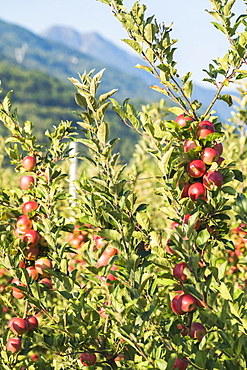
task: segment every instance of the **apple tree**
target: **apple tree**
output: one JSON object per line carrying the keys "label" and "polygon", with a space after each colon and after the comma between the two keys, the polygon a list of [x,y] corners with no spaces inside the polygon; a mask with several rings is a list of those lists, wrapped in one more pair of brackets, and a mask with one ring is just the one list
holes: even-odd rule
{"label": "apple tree", "polygon": [[[215,19],[213,25],[227,36],[229,49],[223,58],[218,58],[209,66],[205,80],[215,86],[215,95],[209,106],[202,112],[200,101],[193,97],[193,84],[190,72],[180,78],[174,57],[176,39],[171,39],[171,27],[158,23],[154,16],[146,17],[146,6],[136,1],[130,11],[126,9],[122,0],[100,0],[108,5],[126,30],[129,37],[125,40],[147,63],[137,66],[154,75],[160,84],[150,87],[172,101],[172,107],[146,106],[139,112],[127,98],[121,105],[114,97],[116,90],[98,94],[104,70],[85,72],[70,80],[76,90],[75,98],[79,108],[77,116],[82,137],[71,122],[64,121],[46,132],[50,145],[39,143],[33,134],[31,122],[19,123],[16,110],[12,110],[10,93],[0,103],[0,118],[11,134],[5,141],[5,149],[20,178],[20,183],[15,187],[4,187],[0,193],[1,287],[1,368],[6,369],[119,369],[211,369],[246,369],[247,354],[246,287],[241,279],[245,277],[245,232],[247,203],[245,194],[237,190],[236,183],[244,181],[241,171],[228,152],[224,139],[231,141],[230,131],[219,120],[213,107],[218,98],[231,106],[233,98],[222,90],[228,85],[245,78],[246,48],[247,41],[246,14],[234,18],[233,9],[235,1],[211,0],[212,10],[208,11]],[[118,139],[110,138],[110,124],[105,117],[107,109],[113,109],[124,124],[141,135],[130,164],[124,164],[115,149]],[[69,193],[68,160],[73,156],[69,145],[72,140],[88,148],[87,154],[79,157],[83,164],[76,183],[77,195],[76,204]],[[241,221],[241,226],[232,232],[232,225]],[[238,248],[236,240],[240,235],[242,245]],[[167,112],[174,114],[173,119],[167,119]]]}

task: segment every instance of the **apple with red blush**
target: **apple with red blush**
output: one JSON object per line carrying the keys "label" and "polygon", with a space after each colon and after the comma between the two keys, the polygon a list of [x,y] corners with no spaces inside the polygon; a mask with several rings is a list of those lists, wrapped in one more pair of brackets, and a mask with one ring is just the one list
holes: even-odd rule
{"label": "apple with red blush", "polygon": [[173,366],[173,369],[180,370],[186,370],[188,366],[188,363],[185,357],[182,358],[184,359],[176,358],[176,359]]}
{"label": "apple with red blush", "polygon": [[192,161],[187,165],[187,173],[193,178],[199,178],[203,176],[206,171],[206,164],[201,160],[196,159]]}
{"label": "apple with red blush", "polygon": [[20,179],[20,188],[23,190],[28,190],[32,188],[34,186],[35,182],[34,177],[29,175],[23,175]]}
{"label": "apple with red blush", "polygon": [[207,192],[205,187],[202,183],[198,182],[194,183],[189,187],[188,192],[189,197],[194,201],[196,201],[200,199],[203,200],[207,201]]}
{"label": "apple with red blush", "polygon": [[96,355],[93,353],[81,353],[80,358],[80,362],[81,360],[82,365],[86,366],[90,366],[95,364],[96,360]]}
{"label": "apple with red blush", "polygon": [[16,317],[14,318],[13,318],[9,321],[8,326],[13,333],[13,334],[17,335],[21,335],[29,331],[28,326],[26,319]]}
{"label": "apple with red blush", "polygon": [[197,149],[198,146],[194,140],[190,139],[186,139],[183,145],[184,151],[186,153],[190,151],[191,149],[195,149],[193,150]]}
{"label": "apple with red blush", "polygon": [[189,268],[188,264],[184,262],[179,262],[181,263],[176,264],[173,269],[173,275],[178,281],[185,282],[187,281],[187,276],[185,272],[184,271],[185,269],[189,269]]}
{"label": "apple with red blush", "polygon": [[195,338],[199,341],[201,341],[204,336],[206,335],[207,331],[205,327],[200,323],[196,322],[193,322],[190,327],[189,334],[191,338]]}
{"label": "apple with red blush", "polygon": [[178,125],[182,127],[186,126],[189,122],[194,121],[194,119],[192,117],[184,115],[185,114],[180,114],[182,115],[177,116],[175,120],[176,123],[178,123]]}
{"label": "apple with red blush", "polygon": [[22,211],[24,215],[28,215],[29,212],[36,211],[38,209],[39,205],[36,201],[27,201],[29,202],[25,202],[22,207]]}
{"label": "apple with red blush", "polygon": [[221,185],[222,187],[224,181],[223,176],[219,171],[214,171],[208,170],[203,177],[203,186],[209,190],[213,190],[215,188],[213,187],[221,188]]}
{"label": "apple with red blush", "polygon": [[39,274],[43,275],[47,269],[52,269],[52,262],[49,258],[45,257],[41,257],[35,261],[35,268]]}
{"label": "apple with red blush", "polygon": [[197,136],[199,139],[203,139],[205,138],[212,133],[215,132],[215,128],[213,124],[209,121],[203,121],[198,124],[197,132]]}
{"label": "apple with red blush", "polygon": [[27,156],[25,157],[24,157],[22,161],[22,165],[26,171],[32,171],[36,166],[36,158],[32,156]]}
{"label": "apple with red blush", "polygon": [[26,216],[28,215],[21,215],[18,219],[16,223],[16,228],[22,232],[26,232],[27,230],[31,229],[32,225],[32,221],[31,219]]}
{"label": "apple with red blush", "polygon": [[208,165],[210,165],[214,162],[217,162],[219,158],[219,154],[218,153],[215,149],[210,147],[207,147],[203,149],[201,153],[201,158],[204,163]]}
{"label": "apple with red blush", "polygon": [[22,345],[21,340],[21,338],[17,337],[12,337],[10,338],[9,338],[6,344],[6,350],[14,354],[18,353],[21,349]]}

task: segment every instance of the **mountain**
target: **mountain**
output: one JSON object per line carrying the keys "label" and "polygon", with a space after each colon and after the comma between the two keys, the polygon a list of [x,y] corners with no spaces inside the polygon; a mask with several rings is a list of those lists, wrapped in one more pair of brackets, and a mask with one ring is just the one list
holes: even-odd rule
{"label": "mountain", "polygon": [[[55,41],[74,48],[90,56],[103,63],[108,64],[122,71],[127,72],[135,76],[135,78],[140,78],[148,84],[150,85],[157,84],[157,79],[150,74],[140,69],[134,68],[137,63],[145,64],[141,58],[133,56],[104,38],[100,35],[94,32],[86,33],[80,33],[72,28],[61,26],[52,26],[41,33],[41,36],[49,40]],[[193,98],[203,103],[202,104],[202,112],[205,110],[212,100],[216,91],[215,89],[209,88],[203,88],[195,84],[194,83]],[[232,107],[228,107],[226,103],[218,100],[215,104],[214,108],[222,121],[226,121],[230,116],[233,109]],[[226,86],[224,93],[236,95],[236,91],[229,91]]]}
{"label": "mountain", "polygon": [[63,44],[54,41],[48,40],[29,31],[22,27],[11,24],[0,20],[0,52],[1,60],[8,60],[12,63],[20,65],[23,69],[34,69],[48,73],[50,75],[66,81],[68,77],[77,77],[79,72],[89,71],[93,69],[97,71],[106,68],[100,91],[105,92],[115,88],[119,89],[115,96],[119,101],[123,100],[127,97],[133,99],[142,99],[143,102],[148,101],[156,101],[160,98],[159,94],[153,91],[140,79],[136,78],[133,84],[133,75],[127,72],[123,72],[111,65],[107,65],[89,55]]}

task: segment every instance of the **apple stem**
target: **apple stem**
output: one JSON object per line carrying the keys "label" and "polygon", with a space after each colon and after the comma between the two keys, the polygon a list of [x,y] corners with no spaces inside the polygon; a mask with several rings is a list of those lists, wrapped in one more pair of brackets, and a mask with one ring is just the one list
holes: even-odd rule
{"label": "apple stem", "polygon": [[28,305],[29,303],[27,299],[25,302],[25,306],[24,310],[23,319],[26,319],[28,310]]}

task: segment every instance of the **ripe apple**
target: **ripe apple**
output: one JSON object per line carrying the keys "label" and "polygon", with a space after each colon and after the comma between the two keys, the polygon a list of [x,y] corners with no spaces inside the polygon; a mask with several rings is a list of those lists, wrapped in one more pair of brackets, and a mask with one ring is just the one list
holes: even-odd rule
{"label": "ripe apple", "polygon": [[38,273],[42,275],[46,269],[52,269],[52,261],[48,258],[46,257],[43,257],[39,258],[39,259],[35,261],[35,269],[36,269]]}
{"label": "ripe apple", "polygon": [[9,338],[6,344],[6,349],[14,354],[19,352],[21,349],[22,344],[21,343],[21,338],[15,337],[11,337],[13,338]]}
{"label": "ripe apple", "polygon": [[188,334],[188,330],[184,325],[178,324],[177,325],[178,330],[181,330],[181,332],[180,332],[183,337],[187,336]]}
{"label": "ripe apple", "polygon": [[190,185],[189,183],[184,183],[184,185],[181,195],[181,199],[189,196],[188,193],[188,192]]}
{"label": "ripe apple", "polygon": [[185,267],[186,268],[190,269],[189,268],[188,264],[184,262],[179,262],[181,263],[176,264],[173,269],[173,276],[178,280],[182,282],[185,282],[187,280],[187,276],[184,272]]}
{"label": "ripe apple", "polygon": [[36,164],[36,160],[35,157],[31,156],[25,156],[27,157],[23,158],[22,162],[22,166],[23,166],[25,170],[30,171],[31,171],[35,168]]}
{"label": "ripe apple", "polygon": [[29,316],[31,317],[27,317],[26,322],[27,320],[28,329],[31,330],[35,330],[33,329],[38,328],[38,321],[36,317],[34,316]]}
{"label": "ripe apple", "polygon": [[26,248],[24,251],[25,258],[28,260],[35,260],[38,255],[39,255],[40,251],[38,246],[31,248]]}
{"label": "ripe apple", "polygon": [[213,147],[213,149],[215,149],[219,155],[220,157],[223,152],[223,147],[222,143],[216,143]]}
{"label": "ripe apple", "polygon": [[171,241],[169,238],[167,241],[166,248],[166,252],[170,254],[176,254],[176,253],[170,246]]}
{"label": "ripe apple", "polygon": [[34,280],[37,280],[39,275],[37,270],[36,270],[34,266],[30,266],[26,268],[27,271],[29,276]]}
{"label": "ripe apple", "polygon": [[203,183],[204,187],[212,191],[215,186],[219,188],[223,185],[224,180],[222,174],[218,171],[209,171],[211,170],[207,171],[203,177]]}
{"label": "ripe apple", "polygon": [[82,365],[87,366],[94,365],[96,361],[96,355],[92,353],[81,353],[80,358],[80,362],[81,360]]}
{"label": "ripe apple", "polygon": [[191,338],[195,338],[199,340],[197,341],[201,341],[204,336],[205,336],[207,332],[205,327],[200,323],[196,322],[193,322],[190,327],[190,329],[189,334]]}
{"label": "ripe apple", "polygon": [[32,220],[30,219],[25,215],[21,215],[18,219],[16,223],[16,225],[17,229],[21,231],[21,232],[25,232],[30,229],[31,229],[32,225]]}
{"label": "ripe apple", "polygon": [[27,190],[33,187],[35,183],[34,177],[29,175],[23,175],[20,179],[20,186],[22,190]]}
{"label": "ripe apple", "polygon": [[194,201],[201,199],[206,201],[207,200],[206,189],[202,183],[197,182],[193,184],[189,187],[188,193],[189,197]]}
{"label": "ripe apple", "polygon": [[199,139],[203,139],[205,138],[210,134],[214,132],[215,132],[215,128],[213,124],[209,121],[203,121],[198,124],[197,135],[197,136]]}
{"label": "ripe apple", "polygon": [[193,118],[189,117],[191,116],[186,116],[183,114],[179,115],[175,120],[175,122],[179,124],[182,128],[183,127],[187,124],[188,124],[189,121],[193,121]]}
{"label": "ripe apple", "polygon": [[180,295],[177,301],[177,304],[180,310],[184,313],[190,312],[194,310],[197,306],[197,302],[195,297],[188,293],[187,293]]}
{"label": "ripe apple", "polygon": [[39,359],[39,358],[38,354],[34,353],[32,355],[31,353],[30,359],[35,362],[36,361],[40,360]]}
{"label": "ripe apple", "polygon": [[217,162],[218,166],[222,166],[221,165],[225,160],[225,158],[221,157],[220,156]]}
{"label": "ripe apple", "polygon": [[173,366],[173,369],[180,370],[186,370],[188,366],[188,363],[185,357],[182,358],[184,359],[176,358],[175,362]]}
{"label": "ripe apple", "polygon": [[28,215],[28,212],[35,211],[39,206],[37,202],[35,201],[29,201],[25,203],[24,203],[22,207],[22,211],[24,215]]}
{"label": "ripe apple", "polygon": [[[186,214],[184,217],[183,222],[186,224],[188,224],[189,219],[191,216],[191,214]],[[195,231],[196,230],[198,230],[200,226],[200,221],[198,218],[194,226]]]}
{"label": "ripe apple", "polygon": [[190,176],[194,178],[199,178],[203,176],[206,171],[206,167],[205,163],[201,160],[196,159],[192,161],[187,165],[187,171]]}
{"label": "ripe apple", "polygon": [[186,313],[182,311],[180,306],[178,302],[179,298],[180,298],[181,294],[177,294],[179,295],[174,296],[171,302],[171,307],[173,312],[178,315],[183,315]]}
{"label": "ripe apple", "polygon": [[24,235],[23,240],[26,243],[28,243],[26,247],[28,249],[36,247],[38,244],[40,239],[40,235],[39,234],[36,230],[32,229],[31,229],[27,231],[26,231]]}
{"label": "ripe apple", "polygon": [[98,260],[96,267],[106,266],[108,263],[111,257],[115,255],[116,254],[118,254],[118,250],[115,248],[109,245],[110,246],[107,246]]}
{"label": "ripe apple", "polygon": [[23,240],[25,232],[22,231],[17,228],[15,228],[14,231],[14,236],[19,239]]}
{"label": "ripe apple", "polygon": [[39,280],[38,284],[39,283],[46,286],[48,289],[52,289],[53,285],[52,286],[52,282],[51,280],[47,278],[42,278],[44,279]]}
{"label": "ripe apple", "polygon": [[[106,279],[112,281],[117,280],[117,279],[113,274],[109,273],[108,273],[106,277]],[[113,264],[110,270],[113,271],[117,271],[118,269],[118,267],[114,264]]]}
{"label": "ripe apple", "polygon": [[219,154],[218,153],[215,149],[210,147],[207,147],[202,150],[201,157],[202,160],[205,164],[210,165],[214,162],[217,162],[219,158]]}
{"label": "ripe apple", "polygon": [[21,335],[27,332],[28,330],[28,325],[26,320],[22,318],[17,318],[19,317],[10,320],[12,321],[8,324],[8,326],[12,332],[16,335]]}
{"label": "ripe apple", "polygon": [[[22,299],[24,296],[25,295],[24,292],[19,289],[15,287],[12,287],[12,295],[16,298],[18,299]],[[15,286],[19,286],[26,287],[26,285],[22,283],[19,279],[15,278],[11,281],[11,283],[17,285]]]}
{"label": "ripe apple", "polygon": [[196,142],[190,139],[189,139],[185,140],[185,141],[183,145],[184,151],[186,153],[192,149],[196,149],[198,147],[196,143],[194,143]]}

